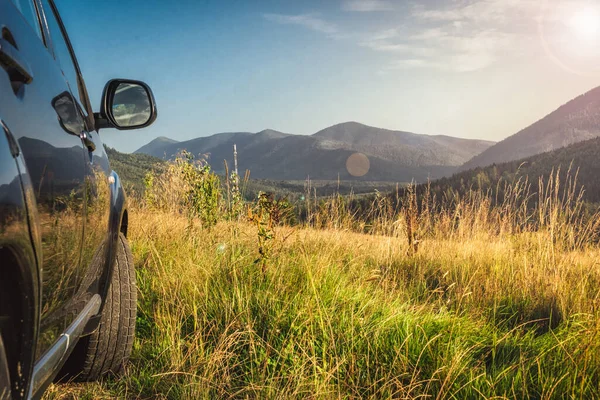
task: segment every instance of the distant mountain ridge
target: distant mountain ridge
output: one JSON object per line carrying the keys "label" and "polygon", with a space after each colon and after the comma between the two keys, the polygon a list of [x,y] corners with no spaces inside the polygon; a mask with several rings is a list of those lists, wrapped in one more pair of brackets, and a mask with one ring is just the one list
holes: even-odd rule
{"label": "distant mountain ridge", "polygon": [[314,179],[353,179],[346,169],[346,160],[357,151],[368,156],[370,167],[368,173],[359,179],[374,181],[390,181],[407,182],[412,180],[423,181],[429,178],[434,179],[451,174],[466,161],[492,145],[491,141],[463,139],[446,136],[433,136],[376,128],[354,122],[346,122],[329,127],[309,136],[289,134],[269,129],[257,133],[243,132],[227,132],[180,142],[159,138],[138,149],[135,153],[143,153],[162,158],[172,158],[182,148],[194,154],[210,154],[209,160],[216,171],[223,171],[223,159],[232,165],[232,148],[235,143],[237,147],[240,170],[249,169],[254,178],[287,180],[305,179],[309,176]]}
{"label": "distant mountain ridge", "polygon": [[140,153],[152,155],[154,153],[159,152],[162,148],[171,144],[178,143],[178,141],[165,137],[161,136],[153,140],[147,144],[138,149],[135,153]]}
{"label": "distant mountain ridge", "polygon": [[550,151],[582,141],[600,136],[600,86],[572,100],[537,122],[515,134],[499,142],[477,155],[460,167],[460,171],[488,165],[522,159],[534,155]]}
{"label": "distant mountain ridge", "polygon": [[[371,127],[355,122],[349,122],[329,127],[312,135],[325,141],[330,140],[329,145],[335,147],[332,142],[336,143],[338,148],[348,149],[368,153],[374,153],[386,159],[393,161],[401,161],[415,165],[431,164],[433,160],[438,165],[456,166],[461,164],[461,160],[468,158],[470,154],[481,152],[494,143],[489,141],[458,138],[440,135],[425,135],[408,132],[383,129]],[[412,150],[410,153],[401,149]],[[444,152],[445,148],[449,152]]]}
{"label": "distant mountain ridge", "polygon": [[580,142],[548,152],[513,161],[475,168],[470,170],[457,173],[451,177],[439,179],[431,184],[431,190],[440,197],[450,189],[463,194],[473,188],[480,189],[485,192],[491,191],[493,198],[498,189],[504,185],[498,185],[499,181],[511,183],[517,180],[526,178],[531,185],[533,193],[538,190],[538,181],[541,177],[545,183],[551,174],[560,171],[561,188],[565,187],[565,178],[568,172],[573,179],[576,175],[577,190],[584,187],[583,199],[592,203],[600,204],[600,156],[600,137]]}

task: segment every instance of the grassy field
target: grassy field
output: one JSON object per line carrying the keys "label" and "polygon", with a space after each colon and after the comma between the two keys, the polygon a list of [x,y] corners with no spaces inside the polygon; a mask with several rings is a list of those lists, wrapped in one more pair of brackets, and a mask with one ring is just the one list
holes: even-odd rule
{"label": "grassy field", "polygon": [[[364,234],[364,225],[330,211],[337,207],[323,206],[332,220],[330,224],[304,222],[290,227],[275,220],[276,209],[247,205],[248,210],[232,219],[223,196],[220,217],[208,225],[206,215],[161,207],[158,200],[131,206],[129,237],[137,268],[139,299],[136,338],[133,354],[124,375],[89,384],[60,384],[51,386],[45,399],[147,398],[160,399],[243,398],[270,399],[283,398],[346,399],[363,398],[508,399],[600,398],[600,248],[597,244],[597,214],[583,218],[577,195],[559,190],[557,183],[541,187],[537,209],[521,209],[520,196],[529,202],[531,193],[515,190],[512,199],[494,205],[480,192],[428,212],[417,199],[410,200],[396,213],[381,212],[377,218],[381,226]],[[191,185],[208,196],[205,186]]]}
{"label": "grassy field", "polygon": [[[296,180],[292,181],[280,181],[253,179],[249,180],[246,190],[246,198],[254,199],[260,191],[275,193],[286,196],[291,200],[296,200],[310,191],[312,196],[325,197],[336,194],[351,195],[373,194],[377,191],[382,192],[394,192],[397,188],[406,185],[406,183],[384,182],[358,181],[332,181],[320,180],[300,181]],[[307,187],[310,183],[310,189]]]}

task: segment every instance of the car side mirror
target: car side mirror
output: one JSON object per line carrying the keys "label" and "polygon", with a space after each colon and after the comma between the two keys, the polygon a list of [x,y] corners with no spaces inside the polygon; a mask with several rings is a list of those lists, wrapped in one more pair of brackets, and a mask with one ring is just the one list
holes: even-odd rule
{"label": "car side mirror", "polygon": [[100,114],[95,114],[96,125],[96,129],[107,128],[115,128],[121,130],[127,130],[143,128],[152,124],[157,119],[157,110],[153,94],[148,85],[140,81],[121,79],[112,79],[105,86],[102,98]]}

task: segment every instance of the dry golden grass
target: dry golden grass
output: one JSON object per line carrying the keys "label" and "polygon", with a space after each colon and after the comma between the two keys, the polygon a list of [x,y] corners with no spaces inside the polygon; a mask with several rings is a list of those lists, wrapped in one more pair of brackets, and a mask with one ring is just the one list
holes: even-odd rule
{"label": "dry golden grass", "polygon": [[139,210],[131,215],[130,236],[139,273],[140,303],[137,339],[131,363],[125,376],[99,384],[52,387],[46,398],[226,398],[230,397],[275,398],[336,398],[385,397],[414,398],[427,394],[440,398],[525,397],[551,398],[571,393],[576,397],[598,395],[598,307],[600,272],[598,248],[554,253],[544,234],[536,233],[492,237],[485,235],[464,240],[423,239],[417,254],[407,255],[407,241],[400,237],[365,235],[347,231],[278,227],[273,252],[264,275],[255,263],[257,232],[252,224],[221,222],[210,231],[177,215]]}
{"label": "dry golden grass", "polygon": [[[325,204],[310,203],[306,223],[295,226],[278,226],[271,217],[277,210],[266,208],[254,209],[252,223],[222,218],[211,228],[181,210],[152,208],[145,204],[131,204],[129,234],[138,272],[139,300],[136,340],[126,374],[91,385],[53,385],[45,398],[157,398],[161,399],[236,398],[406,398],[516,398],[600,398],[600,249],[597,244],[598,215],[583,215],[583,205],[572,184],[563,192],[557,180],[534,194],[521,181],[507,189],[508,197],[497,203],[486,193],[473,192],[441,205],[415,198],[397,211],[382,197],[374,199],[369,220],[359,220],[338,195]],[[531,196],[538,196],[534,206],[530,207]]]}

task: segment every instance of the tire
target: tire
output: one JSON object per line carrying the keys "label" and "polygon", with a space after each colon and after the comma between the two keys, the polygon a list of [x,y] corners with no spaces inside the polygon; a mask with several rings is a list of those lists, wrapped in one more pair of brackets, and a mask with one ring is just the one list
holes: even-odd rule
{"label": "tire", "polygon": [[11,387],[10,376],[8,367],[8,363],[4,346],[1,335],[0,337],[0,400],[7,400],[11,399]]}
{"label": "tire", "polygon": [[80,339],[64,370],[69,376],[78,381],[94,381],[108,373],[119,374],[128,360],[131,352],[134,338],[137,307],[137,298],[136,277],[132,254],[126,238],[120,232],[117,244],[117,252],[112,277],[98,327],[93,333]]}

